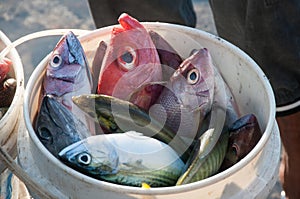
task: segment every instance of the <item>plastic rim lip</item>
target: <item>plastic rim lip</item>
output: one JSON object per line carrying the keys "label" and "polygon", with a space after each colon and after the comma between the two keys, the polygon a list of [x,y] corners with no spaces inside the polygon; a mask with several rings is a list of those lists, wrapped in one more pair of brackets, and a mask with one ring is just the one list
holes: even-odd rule
{"label": "plastic rim lip", "polygon": [[[226,178],[241,169],[251,161],[262,150],[269,138],[275,122],[275,107],[275,101],[272,89],[265,75],[256,63],[245,53],[237,47],[222,39],[214,35],[212,35],[203,31],[183,26],[165,23],[154,22],[144,22],[143,24],[150,29],[162,29],[170,31],[174,30],[177,31],[191,34],[195,36],[200,35],[205,39],[209,40],[223,46],[229,47],[231,51],[249,62],[249,64],[257,73],[261,81],[264,82],[264,89],[266,90],[270,105],[267,123],[264,133],[260,140],[253,150],[243,159],[225,171],[224,171],[213,176],[197,182],[179,186],[145,189],[120,185],[101,181],[87,176],[68,167],[57,159],[44,147],[35,134],[30,119],[29,101],[32,101],[31,93],[35,88],[34,84],[36,80],[41,78],[40,76],[44,70],[46,61],[49,55],[43,59],[32,74],[28,82],[28,86],[25,92],[24,99],[24,117],[26,126],[30,136],[34,143],[43,155],[47,156],[48,159],[53,162],[61,169],[65,172],[74,176],[80,180],[88,182],[96,186],[100,186],[105,189],[123,193],[125,192],[131,194],[146,194],[150,195],[161,194],[169,194],[178,193],[201,188],[215,183]],[[110,31],[113,26],[107,27],[90,32],[79,37],[81,41],[88,40],[88,37],[101,34],[103,35]]]}

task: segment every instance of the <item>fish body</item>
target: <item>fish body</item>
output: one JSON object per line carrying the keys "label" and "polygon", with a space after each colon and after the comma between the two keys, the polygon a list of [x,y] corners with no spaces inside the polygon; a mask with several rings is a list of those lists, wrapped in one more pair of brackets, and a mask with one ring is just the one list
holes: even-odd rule
{"label": "fish body", "polygon": [[162,71],[158,54],[156,49],[146,29],[138,21],[127,14],[123,13],[118,20],[121,26],[117,26],[113,28],[109,45],[108,44],[107,52],[104,58],[99,77],[97,93],[113,96],[122,99],[126,100],[130,99],[131,102],[146,110],[153,104],[160,92],[161,87],[157,86],[140,90],[133,98],[130,97],[139,87],[150,82],[157,82],[162,80]]}
{"label": "fish body", "polygon": [[[220,137],[215,145],[208,155],[207,154],[204,158],[202,155],[203,151],[200,149],[195,156],[194,160],[193,161],[189,166],[188,168],[178,180],[176,185],[179,185],[191,183],[202,180],[213,175],[218,172],[218,171],[221,166],[225,156],[228,143],[228,132],[224,132]],[[202,139],[201,145],[205,144],[206,140]]]}
{"label": "fish body", "polygon": [[173,74],[156,102],[159,106],[151,110],[155,118],[160,121],[166,121],[166,125],[172,128],[179,135],[191,138],[197,137],[198,129],[202,120],[210,110],[212,105],[214,94],[214,68],[208,49],[204,48],[197,51],[182,62],[177,70]]}
{"label": "fish body", "polygon": [[152,187],[171,186],[175,184],[182,171],[184,164],[174,150],[167,145],[157,140],[143,135],[134,131],[130,131],[122,134],[106,134],[93,136],[69,146],[61,151],[59,155],[62,161],[74,168],[86,174],[101,180],[124,185],[141,187],[143,183],[145,183]]}
{"label": "fish body", "polygon": [[86,127],[81,121],[77,119],[73,113],[54,98],[53,97],[45,96],[42,101],[40,109],[35,122],[35,131],[38,137],[45,147],[56,157],[58,157],[58,153],[64,148],[68,146],[73,143],[77,142],[85,138],[89,135],[89,131]]}
{"label": "fish body", "polygon": [[153,118],[146,112],[137,106],[130,102],[106,95],[91,94],[89,95],[82,95],[73,97],[73,102],[82,110],[97,122],[99,122],[100,126],[104,128],[104,132],[109,133],[121,133],[133,130],[142,133],[146,136],[155,138],[165,143],[170,145],[181,157],[185,162],[190,155],[190,148],[188,144],[182,140],[179,136],[175,136],[175,133],[169,128]]}

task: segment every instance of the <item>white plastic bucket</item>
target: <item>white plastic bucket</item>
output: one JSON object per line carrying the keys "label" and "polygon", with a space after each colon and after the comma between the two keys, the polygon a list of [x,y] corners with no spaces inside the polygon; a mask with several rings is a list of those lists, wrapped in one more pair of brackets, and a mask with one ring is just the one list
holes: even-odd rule
{"label": "white plastic bucket", "polygon": [[[267,196],[277,179],[280,154],[280,144],[279,131],[275,119],[275,102],[272,90],[267,78],[255,62],[238,48],[220,38],[200,30],[177,25],[161,23],[143,23],[147,28],[155,31],[162,35],[183,57],[187,57],[193,48],[205,47],[209,50],[216,65],[231,89],[242,113],[253,113],[257,116],[260,126],[264,133],[258,144],[245,158],[230,168],[209,178],[190,184],[170,187],[145,189],[119,185],[101,181],[82,174],[70,168],[52,156],[39,140],[33,129],[32,122],[37,112],[37,102],[48,56],[39,64],[29,79],[25,93],[24,102],[24,117],[26,128],[21,128],[19,134],[19,162],[24,170],[39,186],[44,188],[49,197],[66,198],[147,198],[159,198],[163,199],[172,198],[198,198],[263,198]],[[79,36],[89,61],[91,65],[96,48],[101,40],[109,40],[112,27],[107,27]]]}
{"label": "white plastic bucket", "polygon": [[[7,152],[12,158],[15,158],[17,154],[17,138],[19,123],[22,118],[23,120],[22,107],[23,103],[24,85],[24,79],[23,66],[20,57],[18,53],[14,48],[9,53],[7,57],[11,59],[13,64],[11,71],[9,71],[9,76],[16,78],[17,84],[15,94],[12,102],[9,108],[5,114],[0,120],[0,140],[1,148]],[[2,32],[0,30],[0,52],[7,46],[11,44],[11,42],[7,36]],[[0,173],[2,173],[6,167],[3,161],[0,161]]]}

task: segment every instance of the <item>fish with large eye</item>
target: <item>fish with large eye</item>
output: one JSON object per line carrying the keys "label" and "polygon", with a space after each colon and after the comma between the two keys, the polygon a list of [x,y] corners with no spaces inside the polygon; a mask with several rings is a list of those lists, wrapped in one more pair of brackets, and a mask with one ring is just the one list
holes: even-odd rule
{"label": "fish with large eye", "polygon": [[42,98],[47,95],[50,95],[67,108],[83,122],[83,124],[87,126],[92,134],[96,134],[94,122],[92,122],[73,104],[72,100],[72,96],[87,93],[91,93],[93,88],[92,76],[86,58],[85,53],[82,47],[80,42],[74,33],[70,31],[61,37],[50,56],[43,79],[41,96],[40,97],[40,103],[41,105]]}
{"label": "fish with large eye", "polygon": [[77,37],[70,31],[63,36],[59,41],[51,54],[49,62],[46,69],[46,73],[43,80],[42,95],[51,95],[71,110],[73,108],[71,99],[70,95],[75,95],[83,93],[91,93],[92,85],[92,79],[90,70],[87,63],[84,51]]}
{"label": "fish with large eye", "polygon": [[[177,134],[191,138],[195,138],[197,136],[198,130],[204,118],[209,112],[212,106],[214,90],[214,68],[208,49],[204,48],[203,49],[197,50],[181,63],[178,69],[173,73],[158,99],[156,103],[162,105],[151,108],[152,114],[158,121],[166,121],[166,125],[172,128]],[[166,116],[166,118],[162,118]]]}
{"label": "fish with large eye", "polygon": [[[154,45],[148,32],[145,28],[139,21],[124,13],[120,16],[118,20],[121,26],[115,26],[112,30],[110,42],[107,48],[105,56],[101,67],[98,81],[97,94],[104,94],[119,98],[124,100],[128,100],[143,109],[148,110],[151,105],[155,102],[162,88],[158,86],[151,87],[151,89],[147,88],[139,90],[140,87],[151,82],[158,82],[162,81],[162,69],[158,53]],[[131,97],[134,92],[134,97]]]}
{"label": "fish with large eye", "polygon": [[177,154],[170,146],[155,139],[145,136],[140,133],[133,131],[129,131],[121,134],[104,134],[89,137],[64,148],[59,154],[59,159],[74,169],[98,179],[114,183],[124,185],[141,187],[143,182],[153,187],[174,186],[184,167],[184,163]]}

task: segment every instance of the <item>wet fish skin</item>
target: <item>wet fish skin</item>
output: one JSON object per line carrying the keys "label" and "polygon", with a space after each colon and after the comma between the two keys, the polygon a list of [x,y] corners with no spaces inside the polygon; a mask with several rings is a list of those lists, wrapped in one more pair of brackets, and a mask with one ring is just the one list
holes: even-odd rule
{"label": "wet fish skin", "polygon": [[178,67],[179,67],[183,60],[177,51],[158,33],[150,29],[149,34],[155,46],[159,56],[162,67],[163,80],[165,81],[169,80],[171,76]]}
{"label": "wet fish skin", "polygon": [[207,49],[203,47],[203,49],[198,50],[182,62],[177,70],[173,74],[156,102],[156,103],[161,105],[152,110],[154,112],[155,118],[159,121],[163,121],[165,120],[164,116],[167,115],[166,125],[171,127],[179,135],[191,138],[197,138],[198,129],[201,125],[201,123],[211,108],[213,100],[214,90],[214,68],[211,57]]}
{"label": "wet fish skin", "polygon": [[52,53],[48,64],[46,68],[46,73],[43,80],[42,88],[42,95],[51,95],[59,101],[65,106],[71,110],[73,106],[71,96],[80,94],[85,93],[91,93],[92,86],[92,79],[90,70],[87,63],[84,51],[79,41],[72,31],[70,31],[63,36],[59,41],[54,49]]}
{"label": "wet fish skin", "polygon": [[150,82],[157,82],[162,80],[162,71],[158,54],[154,45],[147,31],[141,23],[137,20],[125,13],[120,15],[118,20],[121,26],[117,26],[113,28],[109,45],[108,44],[107,52],[104,58],[99,77],[97,94],[103,94],[113,96],[125,100],[129,100],[136,105],[146,110],[153,104],[160,92],[161,87],[151,87],[151,89],[142,89],[132,99],[131,94],[135,92],[137,88]]}
{"label": "wet fish skin", "polygon": [[110,134],[93,136],[72,145],[62,150],[59,155],[61,160],[73,168],[93,177],[101,180],[124,185],[141,187],[143,182],[153,187],[171,186],[175,184],[177,179],[181,173],[184,164],[173,150],[163,143],[155,139],[144,136],[136,132],[132,131],[121,134]]}
{"label": "wet fish skin", "polygon": [[82,47],[80,42],[76,36],[71,30],[64,35],[60,39],[51,53],[49,61],[46,67],[46,71],[43,79],[42,86],[42,90],[40,100],[41,101],[45,95],[50,95],[53,97],[70,110],[86,125],[92,134],[96,134],[96,128],[95,123],[91,122],[89,118],[85,117],[84,113],[73,104],[72,100],[72,96],[77,95],[83,94],[87,94],[91,93],[93,86],[91,72],[86,59],[85,53]]}
{"label": "wet fish skin", "polygon": [[38,137],[45,147],[56,157],[58,157],[58,153],[64,148],[71,144],[81,140],[89,136],[89,131],[81,121],[77,119],[73,113],[54,98],[50,96],[44,96],[42,103],[35,122],[35,131]]}
{"label": "wet fish skin", "polygon": [[[181,185],[196,182],[204,179],[213,175],[218,172],[221,166],[225,156],[228,143],[228,139],[229,133],[227,132],[223,132],[225,133],[222,133],[219,139],[216,144],[207,156],[202,157],[202,151],[200,150],[199,149],[198,154],[195,155],[195,159],[192,162],[188,168],[184,173],[178,180],[176,185]],[[204,144],[205,140],[202,140],[201,144]]]}
{"label": "wet fish skin", "polygon": [[144,134],[144,135],[155,138],[161,141],[170,145],[181,157],[184,162],[187,160],[191,153],[190,145],[193,143],[188,143],[182,140],[179,136],[175,136],[175,134],[168,126],[164,126],[161,122],[157,121],[144,111],[130,102],[106,95],[91,94],[89,95],[85,95],[75,96],[72,98],[74,103],[83,111],[91,117],[96,121],[105,129],[104,132],[111,133],[122,133],[127,131],[134,130]]}
{"label": "wet fish skin", "polygon": [[262,135],[262,132],[256,117],[254,114],[246,114],[240,118],[235,122],[232,125],[229,129],[230,134],[229,137],[229,141],[227,150],[226,154],[221,170],[224,170],[232,166],[238,162],[246,156],[256,145],[259,141]]}

